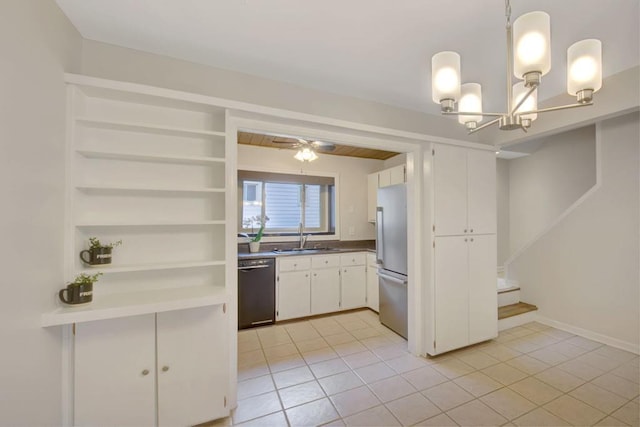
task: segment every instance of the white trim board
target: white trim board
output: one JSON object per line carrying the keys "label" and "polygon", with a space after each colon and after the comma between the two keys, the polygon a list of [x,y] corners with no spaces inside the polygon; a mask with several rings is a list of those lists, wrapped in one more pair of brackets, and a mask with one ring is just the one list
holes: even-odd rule
{"label": "white trim board", "polygon": [[537,314],[535,321],[582,337],[608,345],[617,348],[636,354],[640,354],[640,345],[620,340],[609,336],[561,322]]}

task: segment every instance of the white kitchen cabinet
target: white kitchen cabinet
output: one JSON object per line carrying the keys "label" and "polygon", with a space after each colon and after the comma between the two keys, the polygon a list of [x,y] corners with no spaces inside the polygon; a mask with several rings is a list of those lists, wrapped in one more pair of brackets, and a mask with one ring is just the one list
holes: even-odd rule
{"label": "white kitchen cabinet", "polygon": [[468,150],[467,157],[468,218],[468,226],[471,234],[493,234],[497,232],[496,176],[496,164],[495,153],[492,151]]}
{"label": "white kitchen cabinet", "polygon": [[74,425],[89,426],[111,425],[126,426],[152,426],[156,424],[155,397],[156,384],[155,365],[155,314],[81,323],[76,324],[75,333],[74,376]]}
{"label": "white kitchen cabinet", "polygon": [[225,409],[226,403],[227,385],[229,380],[227,326],[228,320],[223,306],[219,306],[157,313],[157,360],[158,402],[158,426],[194,425],[226,416],[229,411]]}
{"label": "white kitchen cabinet", "polygon": [[362,307],[367,307],[367,291],[366,252],[352,252],[343,254],[317,255],[308,257],[294,256],[287,258],[278,258],[277,307],[276,317],[277,321]]}
{"label": "white kitchen cabinet", "polygon": [[141,426],[164,425],[192,425],[227,416],[226,394],[229,382],[229,358],[227,318],[223,305],[80,323],[76,325],[74,360],[74,425],[97,425]]}
{"label": "white kitchen cabinet", "polygon": [[278,277],[278,305],[276,315],[276,320],[283,320],[307,316],[311,315],[311,285],[310,270],[301,271],[279,272]]}
{"label": "white kitchen cabinet", "polygon": [[495,154],[490,151],[476,150],[453,146],[434,144],[433,158],[434,216],[435,236],[475,234],[491,234],[496,233],[496,177]]}
{"label": "white kitchen cabinet", "polygon": [[378,188],[381,188],[386,187],[391,185],[391,172],[388,168],[384,170],[378,172]]}
{"label": "white kitchen cabinet", "polygon": [[376,262],[376,256],[373,252],[366,255],[367,262],[366,269],[366,286],[367,290],[366,297],[367,308],[368,307],[377,312],[379,311],[379,286],[377,273],[378,269],[378,265]]}
{"label": "white kitchen cabinet", "polygon": [[435,275],[435,352],[437,354],[493,338],[497,335],[496,255],[496,235],[480,235],[476,236],[448,236],[435,238],[435,261],[434,265]]}
{"label": "white kitchen cabinet", "polygon": [[340,272],[339,267],[314,269],[311,274],[311,315],[340,311]]}
{"label": "white kitchen cabinet", "polygon": [[403,164],[374,173],[368,175],[367,185],[368,191],[368,197],[367,216],[368,222],[375,223],[376,219],[377,195],[377,189],[406,182],[406,165]]}
{"label": "white kitchen cabinet", "polygon": [[341,272],[341,307],[343,310],[367,306],[366,305],[366,268],[363,264],[358,266],[350,266],[342,267]]}
{"label": "white kitchen cabinet", "polygon": [[469,271],[469,343],[476,343],[497,337],[497,294],[496,287],[497,279],[496,275],[497,255],[497,242],[496,235],[476,235],[469,238],[469,253],[468,257]]}
{"label": "white kitchen cabinet", "polygon": [[406,181],[406,165],[402,164],[389,169],[389,185],[395,185],[407,182]]}

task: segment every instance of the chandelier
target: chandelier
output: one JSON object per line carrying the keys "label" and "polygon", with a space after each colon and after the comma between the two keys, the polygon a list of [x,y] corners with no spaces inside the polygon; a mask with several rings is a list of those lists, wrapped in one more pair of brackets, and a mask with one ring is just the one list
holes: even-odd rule
{"label": "chandelier", "polygon": [[[602,50],[600,39],[588,39],[579,41],[570,46],[567,51],[567,92],[576,98],[577,103],[547,108],[537,109],[537,89],[541,82],[541,77],[550,71],[550,15],[541,11],[531,12],[520,16],[511,26],[511,8],[509,0],[505,0],[507,63],[507,113],[482,112],[481,84],[476,83],[460,84],[460,57],[458,53],[450,51],[439,52],[432,57],[432,97],[434,102],[441,105],[441,114],[458,116],[458,121],[465,126],[470,134],[497,123],[501,130],[522,129],[525,133],[540,113],[593,105],[593,94],[602,87],[602,68],[601,64]],[[484,117],[495,117],[491,121],[478,125]],[[513,84],[513,77],[519,80]]]}
{"label": "chandelier", "polygon": [[310,162],[317,159],[318,157],[314,150],[312,148],[308,147],[304,147],[300,149],[299,149],[297,153],[294,155],[294,158],[302,162]]}

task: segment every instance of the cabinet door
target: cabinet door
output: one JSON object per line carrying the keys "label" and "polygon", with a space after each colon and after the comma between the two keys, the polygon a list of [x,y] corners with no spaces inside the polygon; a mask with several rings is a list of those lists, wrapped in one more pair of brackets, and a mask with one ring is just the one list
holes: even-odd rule
{"label": "cabinet door", "polygon": [[468,345],[469,341],[469,304],[468,281],[468,246],[467,237],[457,236],[436,238],[435,247],[435,326],[436,354]]}
{"label": "cabinet door", "polygon": [[386,169],[379,172],[378,173],[378,188],[381,188],[386,187],[391,185],[391,173],[390,169]]}
{"label": "cabinet door", "polygon": [[293,318],[308,316],[311,314],[310,303],[310,276],[309,271],[301,271],[299,272],[293,272],[279,273],[278,288],[278,297],[277,320],[283,320]]}
{"label": "cabinet door", "polygon": [[91,426],[117,425],[122,426],[150,426],[156,424],[155,395],[156,385],[155,364],[155,314],[145,315],[98,321],[80,323],[76,324],[74,364],[74,425]]}
{"label": "cabinet door", "polygon": [[434,216],[435,232],[436,236],[453,235],[463,235],[467,227],[467,149],[452,146],[436,145],[435,150],[433,171],[434,191]]}
{"label": "cabinet door", "polygon": [[377,266],[375,263],[375,257],[371,257],[373,258],[373,262],[368,262],[366,276],[367,274],[366,284],[367,282],[367,296],[366,294],[367,307],[368,307],[377,312],[379,311],[379,291],[377,271]]}
{"label": "cabinet door", "polygon": [[377,197],[378,181],[378,173],[368,174],[368,191],[367,220],[370,222],[375,222],[376,218]]}
{"label": "cabinet door", "polygon": [[394,185],[398,184],[405,183],[406,179],[405,169],[406,171],[405,165],[400,165],[390,169],[390,185]]}
{"label": "cabinet door", "polygon": [[313,270],[311,280],[311,314],[318,314],[339,311],[340,307],[340,272],[339,268],[327,268],[321,269]]}
{"label": "cabinet door", "polygon": [[354,266],[342,267],[341,276],[341,308],[342,310],[360,307],[364,307],[366,304],[366,269],[364,265],[359,266]]}
{"label": "cabinet door", "polygon": [[229,381],[229,336],[228,316],[224,311],[222,305],[157,313],[157,330],[158,426],[194,425],[226,416],[230,412],[224,407]]}
{"label": "cabinet door", "polygon": [[479,236],[471,236],[468,243],[469,251],[469,330],[470,344],[494,338],[497,336],[497,326],[498,322],[497,315],[496,266],[497,260],[496,235],[483,235]]}
{"label": "cabinet door", "polygon": [[495,153],[492,151],[468,150],[468,179],[468,225],[470,233],[475,234],[489,234],[496,233],[496,218],[497,214],[496,195],[496,166]]}

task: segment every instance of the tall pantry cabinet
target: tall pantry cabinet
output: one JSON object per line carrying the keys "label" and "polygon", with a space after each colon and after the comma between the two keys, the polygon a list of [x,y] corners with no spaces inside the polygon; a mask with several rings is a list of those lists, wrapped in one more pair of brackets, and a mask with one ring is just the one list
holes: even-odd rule
{"label": "tall pantry cabinet", "polygon": [[[69,283],[79,274],[103,273],[93,289],[93,301],[85,306],[62,306],[41,316],[44,327],[63,326],[65,367],[64,383],[68,425],[194,425],[229,415],[235,392],[235,241],[232,189],[235,185],[235,147],[226,136],[226,109],[217,99],[147,86],[67,74],[68,102],[66,167],[65,278]],[[112,264],[91,267],[81,262],[78,256],[93,236],[106,243],[122,240],[123,244],[113,250]]]}
{"label": "tall pantry cabinet", "polygon": [[438,354],[493,338],[497,335],[497,310],[496,271],[497,267],[496,226],[496,169],[494,152],[447,145],[433,144],[432,155],[433,231],[433,344],[428,354]]}

